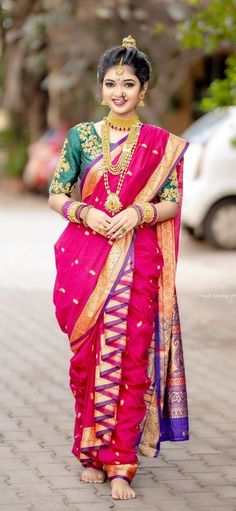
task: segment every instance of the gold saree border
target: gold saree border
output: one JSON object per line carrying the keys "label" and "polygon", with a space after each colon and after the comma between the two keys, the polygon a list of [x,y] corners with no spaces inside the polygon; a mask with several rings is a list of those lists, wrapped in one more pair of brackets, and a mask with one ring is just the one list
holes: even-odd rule
{"label": "gold saree border", "polygon": [[[168,364],[168,354],[170,343],[169,328],[166,335],[164,327],[162,323],[162,318],[166,318],[169,326],[173,313],[173,304],[175,289],[175,280],[176,268],[175,249],[174,226],[174,218],[163,222],[157,223],[157,233],[158,241],[164,260],[164,264],[158,281],[159,285],[158,296],[159,324],[159,331],[161,339],[160,356],[161,394],[161,399],[160,408],[163,409],[165,387]],[[149,405],[147,397],[145,400],[147,404],[147,411],[145,420],[143,426],[141,441],[139,445],[139,453],[145,456],[154,457],[156,452],[156,448],[160,435],[160,424],[159,420],[157,399],[155,389]],[[154,365],[154,357],[152,357],[150,362]],[[148,369],[153,373],[155,369]]]}
{"label": "gold saree border", "polygon": [[180,156],[186,146],[186,141],[172,134],[170,134],[166,145],[165,152],[159,164],[140,193],[135,197],[135,202],[147,202],[156,196],[171,169]]}
{"label": "gold saree border", "polygon": [[155,457],[156,449],[157,444],[160,436],[160,428],[159,419],[157,411],[158,407],[157,402],[156,392],[153,392],[150,403],[148,409],[148,413],[142,433],[142,435],[138,450],[139,454],[148,457]]}
{"label": "gold saree border", "polygon": [[128,479],[130,483],[131,482],[135,475],[137,471],[138,464],[137,463],[131,464],[122,464],[117,461],[115,464],[103,464],[103,468],[105,472],[106,472],[109,479],[111,480],[117,477]]}
{"label": "gold saree border", "polygon": [[[156,227],[158,243],[162,253],[164,261],[163,268],[159,278],[158,303],[159,318],[160,352],[161,403],[157,403],[156,391],[154,390],[151,396],[147,394],[145,398],[147,409],[145,418],[142,424],[142,435],[138,450],[139,454],[149,457],[155,457],[157,446],[161,434],[158,407],[163,409],[164,399],[164,395],[168,365],[168,354],[170,346],[172,332],[171,327],[175,295],[176,260],[175,247],[174,218],[162,222],[158,222]],[[136,198],[136,202],[143,201],[150,201],[156,194],[158,189],[164,181],[168,170],[172,168],[178,160],[185,148],[187,143],[182,139],[172,134],[171,133],[166,148],[166,153],[159,165],[143,189]],[[154,356],[151,355],[149,365],[154,365]],[[149,366],[148,371],[153,374],[156,368]]]}
{"label": "gold saree border", "polygon": [[[110,251],[106,261],[101,271],[95,288],[91,296],[85,306],[76,322],[70,338],[71,343],[86,333],[89,329],[93,327],[96,322],[100,312],[119,274],[130,246],[133,234],[131,230],[127,235],[115,241]],[[80,340],[77,345],[73,346],[73,352],[77,349],[80,344]]]}

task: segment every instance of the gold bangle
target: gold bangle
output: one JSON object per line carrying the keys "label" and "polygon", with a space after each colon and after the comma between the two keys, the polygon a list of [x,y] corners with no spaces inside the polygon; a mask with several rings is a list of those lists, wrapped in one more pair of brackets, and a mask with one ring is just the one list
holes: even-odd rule
{"label": "gold bangle", "polygon": [[88,213],[90,209],[94,208],[94,206],[92,205],[88,205],[85,209],[84,215],[82,219],[82,221],[85,227],[89,227],[87,223],[87,219]]}
{"label": "gold bangle", "polygon": [[79,223],[79,221],[76,215],[76,212],[80,204],[80,202],[76,201],[70,205],[68,209],[68,217],[69,221],[73,222],[74,223]]}
{"label": "gold bangle", "polygon": [[144,223],[149,223],[153,221],[154,217],[154,210],[152,204],[151,204],[147,202],[142,204],[141,203],[142,210],[143,208],[144,218]]}

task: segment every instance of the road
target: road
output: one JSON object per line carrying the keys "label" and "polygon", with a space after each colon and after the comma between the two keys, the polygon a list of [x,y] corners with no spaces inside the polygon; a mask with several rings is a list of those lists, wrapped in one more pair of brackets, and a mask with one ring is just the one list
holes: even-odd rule
{"label": "road", "polygon": [[53,245],[65,225],[62,219],[49,209],[45,198],[22,195],[21,197],[1,196],[0,205],[1,262],[0,271],[1,369],[0,375],[1,387],[0,401],[1,411],[1,460],[0,511],[101,511],[115,510],[146,511],[236,511],[236,495],[235,364],[236,354],[235,333],[236,275],[235,252],[225,252],[211,247],[207,244],[191,239],[187,233],[182,232],[177,277],[177,283],[184,347],[190,411],[190,441],[177,444],[164,442],[158,459],[140,458],[140,471],[133,484],[138,496],[135,501],[115,502],[110,498],[108,483],[91,487],[79,481],[80,467],[71,454],[73,423],[73,401],[68,385],[69,349],[67,339],[59,331],[55,320],[51,297],[55,272],[54,267]]}

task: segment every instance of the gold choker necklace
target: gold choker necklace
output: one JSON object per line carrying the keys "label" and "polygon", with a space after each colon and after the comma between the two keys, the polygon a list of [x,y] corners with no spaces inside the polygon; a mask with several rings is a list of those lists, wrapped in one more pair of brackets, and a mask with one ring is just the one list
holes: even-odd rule
{"label": "gold choker necklace", "polygon": [[137,115],[135,115],[127,119],[116,116],[110,111],[106,119],[109,126],[113,129],[121,131],[130,131],[132,127],[138,123],[139,123],[139,119]]}

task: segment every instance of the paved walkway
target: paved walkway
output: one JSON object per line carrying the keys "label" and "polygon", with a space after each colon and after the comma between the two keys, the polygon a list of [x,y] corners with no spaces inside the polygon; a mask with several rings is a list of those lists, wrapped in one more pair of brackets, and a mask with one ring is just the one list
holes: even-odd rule
{"label": "paved walkway", "polygon": [[27,198],[0,212],[2,219],[0,281],[1,366],[0,375],[1,388],[0,399],[1,416],[0,429],[1,435],[0,460],[0,511],[105,511],[112,510],[139,511],[236,511],[236,458],[235,363],[236,355],[234,310],[236,301],[234,260],[235,254],[225,254],[191,240],[183,235],[178,275],[179,300],[183,331],[190,411],[191,441],[177,444],[164,443],[158,459],[140,458],[140,471],[133,484],[138,496],[135,501],[116,502],[109,497],[109,484],[91,486],[79,481],[80,466],[71,454],[73,423],[73,399],[68,386],[68,370],[70,353],[66,339],[58,330],[51,301],[51,291],[54,274],[52,246],[63,226],[61,220],[48,210],[44,200]]}

